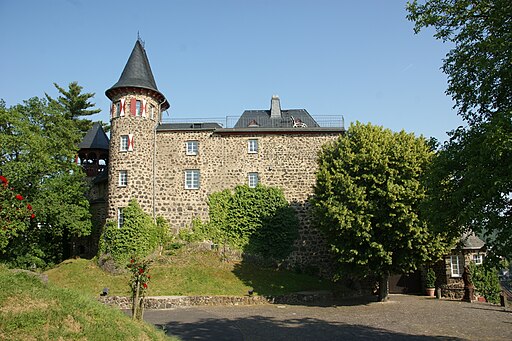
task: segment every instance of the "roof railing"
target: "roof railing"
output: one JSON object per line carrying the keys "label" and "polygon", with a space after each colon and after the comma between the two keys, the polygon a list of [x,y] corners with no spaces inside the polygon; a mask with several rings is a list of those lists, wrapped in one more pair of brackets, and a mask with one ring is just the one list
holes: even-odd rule
{"label": "roof railing", "polygon": [[[195,117],[189,118],[181,118],[171,117],[163,118],[162,123],[189,123],[193,124],[204,123],[216,123],[225,128],[234,128],[236,124],[239,127],[256,128],[260,126],[254,119],[248,118],[246,119],[239,116],[226,116],[225,118],[215,117],[207,117],[199,118]],[[311,117],[318,123],[313,127],[334,128],[344,128],[344,117],[341,115],[316,115]],[[272,127],[279,128],[303,128],[308,127],[307,122],[303,122],[299,119],[295,118],[283,118],[281,119],[276,119],[272,120]]]}

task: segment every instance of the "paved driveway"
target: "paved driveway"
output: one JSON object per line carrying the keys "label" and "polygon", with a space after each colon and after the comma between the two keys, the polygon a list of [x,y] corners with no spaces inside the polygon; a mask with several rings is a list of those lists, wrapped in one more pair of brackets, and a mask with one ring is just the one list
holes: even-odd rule
{"label": "paved driveway", "polygon": [[145,320],[165,329],[168,335],[175,335],[185,340],[405,340],[512,340],[512,311],[496,306],[480,303],[469,303],[436,299],[419,296],[391,295],[390,301],[385,303],[346,300],[330,306],[267,305],[247,306],[177,308],[171,310],[145,311]]}

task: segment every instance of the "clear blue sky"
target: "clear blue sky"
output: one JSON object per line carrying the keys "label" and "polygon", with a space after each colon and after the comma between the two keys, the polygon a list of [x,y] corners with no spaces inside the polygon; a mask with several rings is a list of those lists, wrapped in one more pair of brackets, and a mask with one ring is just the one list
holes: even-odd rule
{"label": "clear blue sky", "polygon": [[137,31],[145,42],[145,46],[158,87],[171,103],[171,108],[164,117],[189,118],[217,118],[240,115],[246,109],[269,109],[272,94],[280,95],[282,109],[305,108],[313,115],[344,115],[346,124],[356,121],[378,124],[396,131],[402,130],[446,140],[446,132],[462,124],[452,107],[452,100],[445,95],[446,77],[440,70],[442,60],[450,46],[435,40],[429,30],[414,36],[412,23],[406,20],[405,1],[397,0],[216,0],[121,1],[87,0],[0,0],[0,97],[10,106],[34,96],[58,96],[52,82],[65,86],[75,80],[88,92],[95,92],[95,105],[103,111],[93,119],[108,121],[109,101],[103,93],[118,80],[137,38]]}

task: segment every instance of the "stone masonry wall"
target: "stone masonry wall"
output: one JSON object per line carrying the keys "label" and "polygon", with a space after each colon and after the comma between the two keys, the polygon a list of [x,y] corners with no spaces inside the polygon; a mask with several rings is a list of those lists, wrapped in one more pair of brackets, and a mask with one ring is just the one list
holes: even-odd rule
{"label": "stone masonry wall", "polygon": [[[296,243],[296,250],[290,257],[289,261],[292,266],[296,264],[318,266],[318,261],[327,257],[327,251],[320,235],[310,224],[308,199],[312,194],[317,166],[317,157],[322,145],[339,137],[337,133],[281,134],[221,134],[206,130],[170,131],[157,133],[156,172],[156,214],[165,217],[170,223],[172,228],[176,230],[188,228],[193,218],[198,217],[205,221],[208,217],[207,197],[211,193],[242,184],[248,184],[248,172],[258,172],[260,184],[282,188],[286,198],[297,211],[300,219],[300,236]],[[185,189],[185,173],[187,169],[200,169],[200,188],[195,190]],[[199,141],[198,154],[193,156],[186,154],[185,144],[190,140]],[[248,153],[248,139],[258,139],[258,153]]]}
{"label": "stone masonry wall", "polygon": [[[132,198],[136,198],[141,207],[148,213],[152,215],[153,205],[153,170],[154,148],[154,130],[157,123],[157,114],[153,120],[148,116],[130,116],[130,99],[135,98],[138,100],[146,100],[148,108],[151,104],[154,108],[158,108],[158,103],[151,97],[141,94],[126,94],[113,99],[113,103],[123,98],[126,104],[124,116],[111,118],[111,134],[109,154],[109,168],[108,181],[109,185],[108,204],[108,218],[117,218],[117,209],[126,207]],[[128,135],[133,134],[133,151],[120,151],[120,139],[121,135]],[[119,186],[119,172],[122,170],[128,170],[128,186]]]}

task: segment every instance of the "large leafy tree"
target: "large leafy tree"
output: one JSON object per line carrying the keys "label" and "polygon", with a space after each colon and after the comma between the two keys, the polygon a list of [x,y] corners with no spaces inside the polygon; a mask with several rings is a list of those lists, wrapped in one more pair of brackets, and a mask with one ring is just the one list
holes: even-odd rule
{"label": "large leafy tree", "polygon": [[349,128],[346,133],[333,143],[324,146],[319,157],[319,167],[314,197],[312,201],[317,222],[326,235],[337,263],[339,276],[364,276],[371,275],[380,277],[380,300],[386,300],[388,295],[388,278],[391,273],[405,273],[416,270],[420,265],[437,259],[443,250],[442,236],[431,232],[418,210],[427,193],[421,179],[434,156],[425,139],[403,132],[396,133],[381,127],[357,123]]}
{"label": "large leafy tree", "polygon": [[448,77],[448,87],[446,93],[452,97],[459,114],[467,124],[450,132],[450,140],[442,144],[430,181],[432,190],[429,208],[433,223],[439,228],[449,227],[453,233],[459,235],[470,229],[484,236],[492,250],[499,255],[512,257],[512,60],[512,2],[505,0],[430,0],[420,4],[416,1],[407,4],[408,19],[415,22],[415,32],[427,27],[434,27],[436,38],[453,44],[443,63],[442,70]]}
{"label": "large leafy tree", "polygon": [[77,146],[82,136],[74,118],[63,108],[49,104],[45,99],[33,98],[7,109],[4,102],[0,102],[0,168],[4,176],[9,179],[11,185],[31,203],[35,216],[30,225],[9,242],[2,257],[16,266],[40,266],[59,261],[69,254],[70,238],[89,234],[91,227],[89,205],[84,196],[87,190],[84,173],[73,161],[77,151]]}
{"label": "large leafy tree", "polygon": [[407,4],[408,19],[415,22],[415,32],[418,33],[422,28],[433,27],[435,31],[434,37],[443,41],[452,43],[454,47],[449,51],[443,63],[442,70],[448,77],[448,83],[447,94],[453,98],[460,115],[471,124],[472,123],[488,119],[497,113],[510,111],[512,102],[512,2],[505,0],[430,0],[420,4],[416,0]]}
{"label": "large leafy tree", "polygon": [[54,83],[55,88],[59,91],[60,95],[55,99],[45,93],[45,95],[50,105],[57,106],[64,113],[66,118],[72,120],[76,124],[80,131],[84,134],[92,127],[92,121],[83,117],[98,114],[102,110],[94,108],[94,104],[89,101],[94,97],[95,93],[82,93],[83,87],[76,82],[71,82],[68,86],[68,90],[64,89],[56,83]]}

